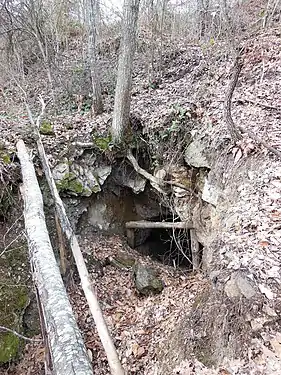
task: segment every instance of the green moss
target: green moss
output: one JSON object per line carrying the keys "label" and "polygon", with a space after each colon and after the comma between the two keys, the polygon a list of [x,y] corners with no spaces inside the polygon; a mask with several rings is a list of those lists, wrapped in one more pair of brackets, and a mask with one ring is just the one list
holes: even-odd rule
{"label": "green moss", "polygon": [[82,193],[84,189],[83,190],[83,186],[81,182],[76,179],[74,180],[70,180],[68,186],[68,190],[69,190],[75,193],[80,194]]}
{"label": "green moss", "polygon": [[12,333],[8,332],[8,333],[1,334],[0,339],[0,363],[6,363],[13,359],[17,357],[19,349],[20,344],[20,340],[17,336]]}
{"label": "green moss", "polygon": [[85,195],[91,195],[92,193],[96,193],[100,191],[100,189],[99,185],[94,186],[92,190],[84,187],[82,183],[77,177],[74,173],[70,172],[71,173],[66,173],[63,178],[59,181],[55,183],[59,191],[67,191],[72,193],[76,195],[79,195],[83,193]]}
{"label": "green moss", "polygon": [[42,121],[39,131],[40,131],[40,134],[47,135],[54,135],[54,132],[52,123],[49,121]]}
{"label": "green moss", "polygon": [[105,137],[101,137],[93,135],[93,141],[94,143],[100,151],[111,151],[113,146],[112,142],[112,138],[111,135]]}
{"label": "green moss", "polygon": [[70,182],[76,178],[76,176],[71,172],[66,172],[64,176],[60,181],[56,182],[56,185],[59,191],[64,191],[69,190],[69,186]]}
{"label": "green moss", "polygon": [[6,163],[6,165],[11,163],[10,155],[7,153],[3,151],[0,151],[0,158],[3,162],[5,165]]}
{"label": "green moss", "polygon": [[96,193],[100,192],[101,190],[100,186],[98,185],[97,185],[93,187],[91,191],[91,192]]}
{"label": "green moss", "polygon": [[[4,253],[0,260],[0,325],[16,331],[20,333],[23,331],[22,326],[22,321],[25,310],[29,303],[28,287],[23,285],[27,284],[28,275],[29,271],[27,265],[27,249],[23,248],[18,248],[16,249],[12,249],[8,252]],[[24,343],[15,335],[9,332],[0,332],[0,363],[4,363],[8,362],[12,359],[16,358]]]}

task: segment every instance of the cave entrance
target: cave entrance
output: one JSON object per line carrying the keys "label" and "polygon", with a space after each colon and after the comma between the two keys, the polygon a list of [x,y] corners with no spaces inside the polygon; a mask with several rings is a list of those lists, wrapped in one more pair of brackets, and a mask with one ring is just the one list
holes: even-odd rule
{"label": "cave entrance", "polygon": [[149,221],[143,220],[141,221],[131,221],[126,223],[126,227],[127,241],[130,247],[134,248],[143,255],[147,255],[156,260],[160,261],[164,264],[182,268],[191,269],[195,270],[200,268],[203,247],[197,240],[195,231],[191,223],[185,222],[161,221]]}

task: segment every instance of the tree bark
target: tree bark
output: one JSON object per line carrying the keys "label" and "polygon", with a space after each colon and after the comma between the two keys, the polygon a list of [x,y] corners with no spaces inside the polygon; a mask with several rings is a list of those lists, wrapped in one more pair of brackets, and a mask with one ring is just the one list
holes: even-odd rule
{"label": "tree bark", "polygon": [[96,47],[97,27],[97,20],[98,0],[86,0],[86,12],[87,10],[86,20],[88,32],[88,54],[90,69],[92,88],[92,93],[93,99],[92,106],[92,110],[95,115],[101,114],[103,111],[103,106],[100,81],[97,68],[97,51]]}
{"label": "tree bark", "polygon": [[44,324],[46,328],[48,343],[50,350],[53,372],[59,375],[93,375],[92,368],[86,350],[64,287],[49,238],[44,216],[42,195],[39,187],[34,168],[23,141],[21,139],[17,144],[18,156],[20,160],[22,170],[23,184],[22,194],[24,201],[24,216],[30,255],[31,267],[33,271],[33,279],[38,292],[43,314]]}
{"label": "tree bark", "polygon": [[130,107],[133,61],[135,49],[136,41],[137,25],[139,9],[139,4],[140,0],[125,0],[124,4],[123,19],[123,26],[119,60],[118,65],[117,83],[116,86],[114,107],[112,127],[112,136],[114,143],[119,144],[122,140],[124,131],[129,124]]}

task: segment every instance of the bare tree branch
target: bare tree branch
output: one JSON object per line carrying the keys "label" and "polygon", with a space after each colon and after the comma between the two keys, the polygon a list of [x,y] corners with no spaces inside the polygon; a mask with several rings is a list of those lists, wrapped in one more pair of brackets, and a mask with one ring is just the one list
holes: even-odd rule
{"label": "bare tree branch", "polygon": [[3,326],[0,326],[0,331],[4,331],[12,333],[20,338],[30,342],[42,342],[40,343],[44,342],[40,339],[32,339],[25,336],[13,330]]}

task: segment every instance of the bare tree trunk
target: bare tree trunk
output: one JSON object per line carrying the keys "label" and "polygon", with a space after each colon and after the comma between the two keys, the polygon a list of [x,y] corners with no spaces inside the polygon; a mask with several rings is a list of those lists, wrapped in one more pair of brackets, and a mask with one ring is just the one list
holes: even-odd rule
{"label": "bare tree trunk", "polygon": [[95,115],[101,114],[103,112],[103,108],[100,79],[98,75],[97,64],[97,51],[96,47],[97,27],[97,20],[98,22],[97,13],[99,8],[98,5],[98,0],[86,0],[86,20],[88,32],[88,55],[90,67],[91,80],[92,86],[92,93],[93,97],[92,110]]}
{"label": "bare tree trunk", "polygon": [[164,23],[166,8],[168,0],[162,0],[161,14],[160,23],[160,38],[159,55],[159,59],[158,70],[160,73],[162,78],[163,70],[162,72],[163,68],[163,35]]}
{"label": "bare tree trunk", "polygon": [[46,339],[50,351],[51,365],[55,374],[62,375],[93,375],[92,368],[79,330],[63,284],[50,241],[45,221],[42,196],[31,159],[25,147],[24,143],[21,139],[17,144],[18,156],[20,160],[22,170],[23,182],[22,194],[24,201],[24,213],[31,264],[31,268],[33,272],[33,279],[38,293],[45,331],[48,335]]}
{"label": "bare tree trunk", "polygon": [[40,37],[37,32],[34,31],[33,34],[38,44],[38,46],[42,56],[44,65],[45,67],[48,80],[50,87],[51,92],[51,96],[53,101],[54,106],[56,106],[56,99],[54,89],[53,77],[52,76],[50,63],[47,52],[47,46],[44,46],[41,40],[40,41]]}
{"label": "bare tree trunk", "polygon": [[125,0],[124,4],[123,19],[123,27],[119,58],[117,79],[112,128],[112,135],[114,143],[120,143],[122,139],[123,133],[126,128],[129,124],[130,103],[132,76],[132,68],[136,42],[137,25],[139,9],[139,4],[140,0]]}

